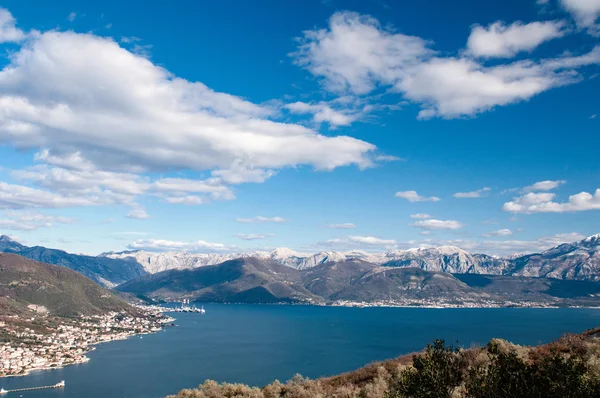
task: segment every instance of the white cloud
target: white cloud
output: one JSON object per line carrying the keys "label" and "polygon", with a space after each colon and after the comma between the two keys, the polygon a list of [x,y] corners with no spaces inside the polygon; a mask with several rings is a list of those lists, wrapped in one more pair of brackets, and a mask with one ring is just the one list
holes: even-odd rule
{"label": "white cloud", "polygon": [[588,118],[591,119],[595,119],[597,115],[598,114],[593,114]]}
{"label": "white cloud", "polygon": [[0,229],[30,231],[42,228],[48,228],[52,227],[56,224],[70,224],[75,222],[75,220],[71,218],[60,216],[52,216],[30,211],[10,211],[6,210],[4,215],[9,218],[0,219]]}
{"label": "white cloud", "polygon": [[545,236],[532,240],[486,240],[482,241],[466,240],[450,240],[429,242],[429,246],[448,245],[457,246],[472,253],[483,253],[493,255],[505,256],[517,253],[527,254],[532,253],[538,253],[564,243],[568,243],[582,240],[586,236],[573,232],[567,233]]}
{"label": "white cloud", "polygon": [[516,22],[510,25],[506,25],[499,21],[484,27],[477,25],[473,26],[467,42],[467,50],[469,54],[480,57],[498,57],[503,58],[512,57],[522,51],[531,51],[542,43],[549,40],[563,36],[566,32],[563,28],[565,27],[565,23],[561,21],[555,21],[535,22],[524,24],[521,22]]}
{"label": "white cloud", "polygon": [[410,215],[410,218],[415,219],[427,219],[431,218],[431,215],[423,213],[418,213]]}
{"label": "white cloud", "polygon": [[329,19],[329,28],[309,31],[305,31],[298,50],[292,54],[296,63],[306,68],[314,75],[323,78],[323,83],[328,90],[339,93],[351,92],[355,94],[367,94],[380,85],[391,85],[410,67],[418,65],[423,57],[433,53],[426,48],[427,42],[419,37],[397,34],[382,28],[376,19],[350,12],[337,12]]}
{"label": "white cloud", "polygon": [[240,234],[242,233],[234,235],[240,239],[245,240],[260,240],[269,238],[275,236],[274,234]]}
{"label": "white cloud", "polygon": [[523,191],[526,192],[547,191],[552,190],[566,183],[566,180],[548,180],[544,181],[537,182],[529,186],[523,188]]}
{"label": "white cloud", "polygon": [[572,14],[578,25],[582,27],[592,27],[600,15],[600,0],[560,0],[562,7]]}
{"label": "white cloud", "polygon": [[207,252],[220,252],[232,250],[235,247],[219,243],[213,243],[201,240],[193,242],[182,242],[165,240],[145,239],[139,239],[128,245],[128,249],[135,250],[158,251],[158,252],[169,251]]}
{"label": "white cloud", "polygon": [[356,225],[352,223],[340,223],[338,224],[329,224],[325,226],[326,228],[333,229],[352,229],[356,228]]}
{"label": "white cloud", "polygon": [[271,217],[255,216],[257,217],[247,218],[237,218],[236,221],[242,223],[264,223],[266,222],[281,223],[288,221],[284,218],[276,216],[277,217]]}
{"label": "white cloud", "polygon": [[486,237],[499,236],[509,236],[513,234],[513,232],[509,229],[502,229],[498,230],[483,234],[482,236]]}
{"label": "white cloud", "polygon": [[396,240],[392,239],[385,239],[369,236],[348,236],[348,237],[329,239],[326,244],[333,245],[343,245],[358,246],[362,245],[375,246],[379,246],[390,247],[396,244]]}
{"label": "white cloud", "polygon": [[130,211],[126,216],[127,218],[134,219],[145,219],[149,218],[149,216],[145,210],[141,208],[135,208]]}
{"label": "white cloud", "polygon": [[5,9],[0,7],[0,43],[11,42],[18,42],[25,39],[26,36],[24,32],[15,27],[16,21],[12,15],[9,11]]}
{"label": "white cloud", "polygon": [[415,191],[400,191],[395,194],[396,197],[402,198],[407,200],[410,202],[427,202],[425,201],[435,202],[440,201],[440,198],[434,196],[430,197],[425,197],[421,196]]}
{"label": "white cloud", "polygon": [[554,201],[556,195],[551,193],[530,193],[514,199],[510,202],[505,203],[503,207],[504,211],[515,213],[555,213],[572,212],[592,210],[600,210],[600,189],[597,189],[593,195],[587,192],[583,192],[569,196],[568,202],[560,203]]}
{"label": "white cloud", "polygon": [[76,19],[77,15],[77,13],[75,12],[71,12],[67,17],[67,19],[71,22],[72,22]]}
{"label": "white cloud", "polygon": [[61,208],[83,206],[105,205],[114,203],[111,199],[105,196],[90,195],[86,196],[69,196],[50,192],[21,185],[9,184],[5,182],[0,182],[0,208],[9,209],[42,208]]}
{"label": "white cloud", "polygon": [[487,187],[474,191],[468,192],[460,192],[453,194],[453,197],[458,198],[480,198],[485,196],[487,192],[491,191],[491,188]]}
{"label": "white cloud", "polygon": [[428,220],[423,220],[415,222],[409,225],[411,226],[428,230],[456,230],[464,227],[464,224],[457,221],[452,220],[448,220],[426,219]]}
{"label": "white cloud", "polygon": [[322,102],[311,104],[299,101],[285,105],[285,108],[293,113],[300,114],[306,114],[308,113],[313,114],[313,118],[314,122],[319,123],[327,122],[331,127],[344,126],[348,126],[361,117],[361,112],[349,112],[346,110],[335,110],[326,103]]}
{"label": "white cloud", "polygon": [[403,161],[404,159],[401,158],[396,156],[390,155],[379,155],[375,157],[375,160],[379,162],[399,161]]}
{"label": "white cloud", "polygon": [[[536,61],[526,60],[485,66],[477,60],[463,56],[443,58],[427,47],[431,44],[421,38],[403,35],[381,27],[375,18],[347,12],[338,12],[331,17],[328,28],[306,31],[297,52],[291,54],[297,63],[322,80],[325,88],[334,93],[365,95],[380,87],[386,87],[401,94],[404,98],[420,104],[422,108],[418,118],[425,119],[435,117],[452,118],[474,115],[497,107],[527,100],[549,89],[582,81],[577,69],[583,66],[600,63],[600,46],[585,54],[578,56],[568,55]],[[529,38],[519,44],[512,43],[509,48],[523,48]]]}
{"label": "white cloud", "polygon": [[185,168],[196,170],[225,169],[235,163],[266,169],[303,165],[326,170],[353,164],[366,168],[372,164],[369,153],[376,147],[363,141],[344,136],[325,137],[303,126],[273,122],[267,118],[273,115],[273,110],[228,94],[215,92],[199,82],[190,82],[173,76],[163,69],[121,47],[112,40],[87,34],[50,31],[36,36],[10,58],[11,62],[0,73],[0,104],[5,111],[0,118],[0,138],[19,147],[41,147],[57,153],[77,152],[101,169],[118,169],[163,170]]}
{"label": "white cloud", "polygon": [[[49,189],[48,195],[60,196],[51,207],[64,206],[69,202],[79,205],[107,203],[129,203],[140,194],[154,194],[171,203],[198,204],[213,200],[227,200],[235,197],[228,185],[250,182],[260,183],[276,174],[277,169],[307,165],[319,170],[331,170],[341,166],[356,165],[362,168],[373,166],[376,146],[347,136],[325,136],[300,125],[275,122],[276,110],[269,106],[258,105],[236,96],[214,91],[199,82],[191,82],[177,77],[148,60],[121,47],[111,39],[71,32],[48,31],[31,35],[20,49],[9,56],[10,62],[0,72],[0,144],[9,144],[21,149],[39,148],[36,160],[44,164],[13,172],[14,176]],[[181,170],[210,171],[211,178],[198,181],[166,178],[153,181],[141,174]],[[5,10],[0,13],[3,38],[14,20]],[[26,201],[13,206],[28,206]]]}

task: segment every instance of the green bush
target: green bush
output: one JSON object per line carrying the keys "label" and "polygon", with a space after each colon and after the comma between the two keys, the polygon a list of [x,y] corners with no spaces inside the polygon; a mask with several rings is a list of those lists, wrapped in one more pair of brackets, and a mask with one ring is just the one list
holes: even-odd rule
{"label": "green bush", "polygon": [[413,366],[406,369],[400,372],[393,382],[387,396],[391,398],[401,397],[420,398],[450,398],[463,379],[464,365],[461,356],[457,350],[451,347],[446,347],[443,340],[435,340],[432,344],[428,344],[424,354],[420,355],[416,355],[413,359]]}

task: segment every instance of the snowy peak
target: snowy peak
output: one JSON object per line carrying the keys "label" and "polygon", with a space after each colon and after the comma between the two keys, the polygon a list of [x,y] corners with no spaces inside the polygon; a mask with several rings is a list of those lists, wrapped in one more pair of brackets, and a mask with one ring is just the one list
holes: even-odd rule
{"label": "snowy peak", "polygon": [[288,248],[278,248],[271,251],[263,251],[236,253],[199,253],[175,252],[157,253],[141,251],[114,253],[108,253],[103,256],[115,259],[123,259],[137,261],[149,274],[174,269],[188,269],[217,264],[233,259],[253,257],[264,260],[272,260],[289,267],[302,270],[329,263],[359,260],[380,266],[391,267],[416,267],[424,270],[462,274],[468,273],[479,274],[528,276],[544,276],[563,279],[575,279],[600,280],[600,234],[595,234],[579,242],[561,244],[542,253],[507,257],[500,257],[481,254],[472,254],[456,246],[423,247],[405,250],[396,250],[380,253],[373,253],[357,250],[344,252],[336,251],[323,251],[312,254],[298,252]]}

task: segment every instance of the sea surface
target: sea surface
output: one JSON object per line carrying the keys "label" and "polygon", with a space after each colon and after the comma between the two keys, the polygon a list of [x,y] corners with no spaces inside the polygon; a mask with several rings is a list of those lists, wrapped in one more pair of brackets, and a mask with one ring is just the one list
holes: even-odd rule
{"label": "sea surface", "polygon": [[87,363],[53,370],[37,371],[25,377],[0,378],[0,386],[9,389],[54,384],[65,379],[66,388],[9,394],[5,397],[50,398],[162,398],[183,388],[195,387],[206,379],[244,383],[261,386],[275,379],[285,381],[297,373],[313,378],[332,375],[358,368],[369,363],[420,350],[430,341],[439,337],[466,347],[485,344],[493,337],[504,338],[516,343],[530,345],[551,341],[566,332],[580,332],[600,325],[600,309],[433,309],[399,308],[360,308],[260,305],[206,305],[206,315],[180,313],[174,314],[176,326],[155,334],[102,344],[88,354],[91,360]]}

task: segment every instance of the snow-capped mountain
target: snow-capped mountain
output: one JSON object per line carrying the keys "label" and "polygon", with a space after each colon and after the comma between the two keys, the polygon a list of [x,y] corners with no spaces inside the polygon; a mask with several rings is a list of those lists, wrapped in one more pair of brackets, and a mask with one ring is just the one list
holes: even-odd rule
{"label": "snow-capped mountain", "polygon": [[255,258],[276,261],[281,264],[300,270],[314,267],[329,262],[341,262],[351,260],[359,260],[378,265],[393,267],[416,267],[428,271],[435,271],[462,274],[470,273],[477,274],[547,277],[561,279],[600,280],[600,233],[589,237],[579,242],[563,244],[538,254],[518,255],[503,258],[484,254],[472,254],[455,246],[445,246],[392,251],[381,253],[371,253],[358,250],[345,252],[333,251],[324,251],[313,254],[297,252],[287,248],[279,248],[269,252],[265,251],[219,254],[176,252],[157,253],[142,251],[135,251],[103,254],[108,258],[134,261],[141,265],[145,271],[152,274],[173,269],[190,269],[210,265],[214,265],[237,258]]}
{"label": "snow-capped mountain", "polygon": [[103,255],[115,259],[131,259],[142,265],[147,272],[155,273],[172,269],[189,269],[209,265],[213,265],[237,258],[246,258],[250,257],[274,260],[284,265],[300,270],[310,268],[328,262],[338,262],[350,260],[359,260],[379,265],[402,267],[418,267],[428,271],[438,271],[454,273],[490,273],[485,271],[488,260],[473,255],[455,246],[442,246],[435,248],[426,248],[403,250],[398,250],[382,253],[370,253],[362,251],[350,251],[346,252],[330,251],[324,251],[313,254],[301,253],[285,248],[279,248],[270,252],[262,251],[239,253],[217,254],[177,252],[158,253],[142,251],[133,251],[117,253],[107,253]]}
{"label": "snow-capped mountain", "polygon": [[505,274],[516,276],[530,276],[563,279],[589,280],[600,281],[600,234],[596,234],[578,242],[562,244],[538,254],[525,255],[512,260]]}

